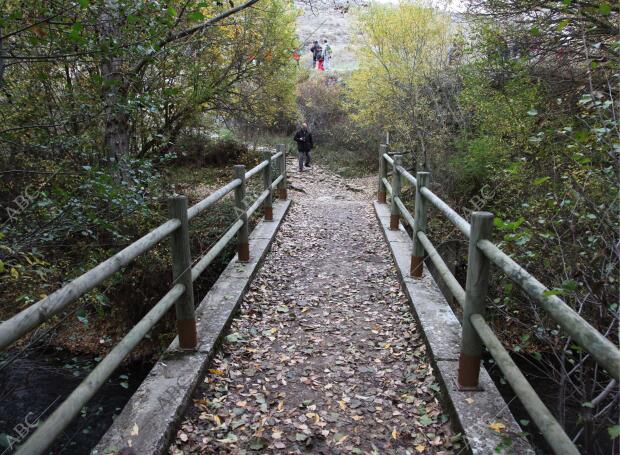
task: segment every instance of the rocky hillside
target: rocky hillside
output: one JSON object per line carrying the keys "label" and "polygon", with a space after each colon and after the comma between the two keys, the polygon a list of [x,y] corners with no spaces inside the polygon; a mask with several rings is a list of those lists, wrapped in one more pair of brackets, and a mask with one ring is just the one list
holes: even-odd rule
{"label": "rocky hillside", "polygon": [[297,32],[300,40],[303,44],[301,61],[304,66],[312,67],[312,56],[309,50],[313,41],[327,39],[333,50],[333,70],[338,71],[348,71],[354,69],[357,64],[351,48],[351,41],[354,32],[351,28],[353,17],[354,4],[347,2],[321,2],[315,1],[311,3],[296,1],[297,5],[303,13],[297,18]]}

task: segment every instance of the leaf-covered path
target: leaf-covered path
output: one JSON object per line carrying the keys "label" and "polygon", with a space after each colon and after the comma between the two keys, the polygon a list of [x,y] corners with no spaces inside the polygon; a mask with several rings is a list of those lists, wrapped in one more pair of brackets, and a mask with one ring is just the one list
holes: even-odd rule
{"label": "leaf-covered path", "polygon": [[396,272],[374,216],[368,194],[352,190],[343,180],[317,167],[300,175],[294,169],[291,176],[293,205],[223,344],[182,423],[169,453],[317,453],[321,454],[368,453],[383,454],[454,453],[450,448],[452,433],[437,396],[439,391],[421,339],[397,279]]}

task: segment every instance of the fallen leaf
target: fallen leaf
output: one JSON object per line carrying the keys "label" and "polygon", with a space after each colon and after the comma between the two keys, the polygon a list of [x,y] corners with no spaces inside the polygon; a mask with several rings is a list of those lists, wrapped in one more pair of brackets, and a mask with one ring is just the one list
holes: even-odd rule
{"label": "fallen leaf", "polygon": [[500,422],[495,422],[488,425],[489,428],[499,433],[500,433],[506,428],[504,424]]}

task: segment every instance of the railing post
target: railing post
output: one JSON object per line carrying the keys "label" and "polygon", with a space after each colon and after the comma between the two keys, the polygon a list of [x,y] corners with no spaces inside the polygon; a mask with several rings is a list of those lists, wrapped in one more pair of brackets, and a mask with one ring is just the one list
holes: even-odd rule
{"label": "railing post", "polygon": [[282,152],[279,161],[279,171],[283,178],[282,179],[278,187],[279,198],[282,200],[287,200],[287,186],[286,163],[286,146],[283,144],[278,144],[276,147],[276,152]]}
{"label": "railing post", "polygon": [[488,285],[488,278],[490,267],[490,261],[477,247],[479,240],[490,238],[493,224],[493,214],[486,212],[473,212],[471,220],[471,227],[468,254],[468,263],[466,283],[466,297],[463,311],[461,348],[459,361],[458,382],[459,387],[464,390],[478,388],[480,366],[482,350],[482,342],[470,321],[471,314],[480,314],[484,316]]}
{"label": "railing post", "polygon": [[385,144],[381,144],[379,147],[379,167],[378,190],[378,194],[377,199],[379,203],[386,203],[386,189],[382,178],[387,178],[387,169],[386,162],[383,156],[386,152],[387,148]]}
{"label": "railing post", "polygon": [[263,204],[264,215],[265,221],[273,221],[273,204],[272,187],[271,189],[272,181],[272,161],[271,159],[272,155],[270,151],[263,151],[263,159],[267,161],[267,166],[263,170],[263,181],[264,187],[269,193]]}
{"label": "railing post", "polygon": [[186,292],[176,301],[176,309],[177,329],[180,349],[194,349],[197,345],[197,337],[193,290],[191,267],[191,257],[187,211],[188,205],[186,196],[175,196],[168,199],[169,216],[181,220],[181,226],[171,234],[171,247],[173,267],[173,282],[183,284]]}
{"label": "railing post", "polygon": [[415,204],[414,215],[413,238],[413,247],[410,268],[410,277],[421,278],[423,271],[424,248],[418,237],[418,232],[425,232],[427,223],[427,202],[421,193],[421,189],[428,185],[430,174],[429,172],[417,172],[416,177],[416,185]]}
{"label": "railing post", "polygon": [[234,165],[234,177],[241,180],[241,185],[235,188],[234,194],[235,204],[235,212],[243,222],[243,225],[237,233],[237,246],[238,262],[248,262],[250,258],[249,251],[249,236],[247,210],[245,199],[246,188],[245,173],[245,165]]}
{"label": "railing post", "polygon": [[391,205],[390,230],[399,230],[399,225],[400,213],[397,205],[395,199],[400,196],[401,182],[401,177],[397,169],[402,163],[402,155],[398,154],[393,156],[393,171],[392,180],[391,187],[392,185]]}

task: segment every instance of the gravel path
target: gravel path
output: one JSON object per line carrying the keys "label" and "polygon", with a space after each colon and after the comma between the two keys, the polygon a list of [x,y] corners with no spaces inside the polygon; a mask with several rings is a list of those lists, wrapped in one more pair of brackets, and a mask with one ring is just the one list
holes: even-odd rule
{"label": "gravel path", "polygon": [[397,280],[395,269],[373,213],[368,191],[353,191],[346,181],[316,167],[300,176],[291,164],[290,195],[294,202],[265,262],[252,285],[222,347],[184,419],[169,453],[239,454],[248,453],[388,454],[457,453],[450,441],[453,436],[445,413],[438,401],[439,388],[425,354],[425,348]]}

